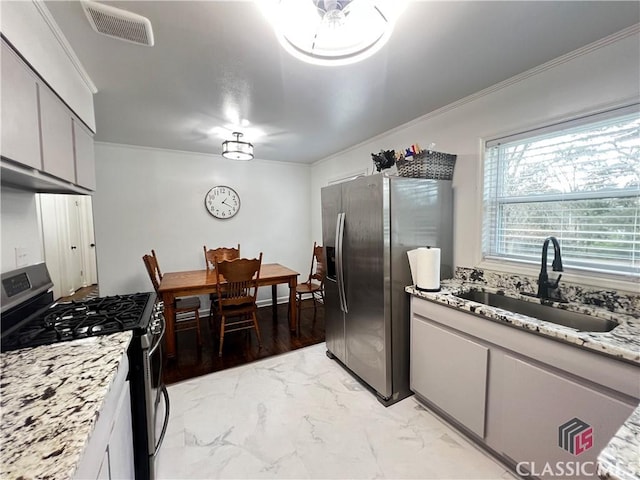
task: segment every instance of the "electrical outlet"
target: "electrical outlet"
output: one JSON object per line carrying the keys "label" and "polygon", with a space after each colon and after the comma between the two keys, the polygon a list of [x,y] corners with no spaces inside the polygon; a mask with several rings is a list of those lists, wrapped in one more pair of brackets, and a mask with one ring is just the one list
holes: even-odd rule
{"label": "electrical outlet", "polygon": [[29,261],[28,256],[28,249],[26,248],[17,247],[15,248],[16,264],[16,268],[27,266]]}

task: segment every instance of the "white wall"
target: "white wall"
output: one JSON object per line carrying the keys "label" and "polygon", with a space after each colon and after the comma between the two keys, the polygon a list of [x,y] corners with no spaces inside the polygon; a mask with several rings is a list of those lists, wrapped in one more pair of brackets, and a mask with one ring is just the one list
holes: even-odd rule
{"label": "white wall", "polygon": [[[309,218],[310,166],[255,160],[247,162],[230,161],[220,156],[96,143],[96,166],[97,188],[93,198],[100,295],[108,295],[152,290],[151,284],[142,261],[142,256],[155,248],[163,272],[205,268],[203,247],[233,246],[240,243],[242,256],[256,256],[262,251],[264,263],[280,263],[301,273],[300,280],[307,278],[313,243]],[[215,219],[205,209],[204,198],[207,191],[217,185],[228,185],[237,191],[241,199],[241,208],[234,218],[223,220]],[[279,297],[288,296],[288,288],[279,285]],[[270,298],[270,288],[260,292],[260,298]]]}
{"label": "white wall", "polygon": [[[320,188],[341,174],[366,169],[372,170],[371,153],[383,149],[397,149],[417,143],[424,147],[434,141],[436,150],[458,154],[453,183],[455,194],[454,233],[454,263],[458,266],[473,267],[481,264],[482,176],[482,153],[484,140],[522,131],[626,103],[640,102],[640,28],[637,26],[548,63],[501,84],[485,90],[347,150],[315,163],[312,170],[312,237],[321,237]],[[481,265],[513,272],[513,265]],[[596,284],[621,288],[612,278]],[[534,268],[524,268],[520,273],[536,273]]]}
{"label": "white wall", "polygon": [[16,248],[22,249],[27,257],[22,259],[29,265],[43,261],[43,251],[35,198],[35,194],[3,186],[0,193],[1,225],[1,272],[9,271],[18,267],[16,260]]}

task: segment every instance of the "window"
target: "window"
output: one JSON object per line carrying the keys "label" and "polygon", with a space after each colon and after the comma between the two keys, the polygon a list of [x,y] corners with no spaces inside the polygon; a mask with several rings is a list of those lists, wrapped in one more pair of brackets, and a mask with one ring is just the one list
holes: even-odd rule
{"label": "window", "polygon": [[485,152],[483,240],[483,256],[488,258],[539,263],[543,239],[553,235],[560,241],[564,266],[625,274],[640,275],[640,115],[637,105],[630,107],[487,142]]}

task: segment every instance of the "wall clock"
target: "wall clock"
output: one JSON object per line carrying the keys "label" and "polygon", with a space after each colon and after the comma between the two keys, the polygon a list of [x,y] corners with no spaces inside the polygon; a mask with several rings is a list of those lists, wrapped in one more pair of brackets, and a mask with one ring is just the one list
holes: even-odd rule
{"label": "wall clock", "polygon": [[231,187],[219,185],[221,186],[216,186],[207,192],[204,203],[207,210],[212,216],[221,219],[227,219],[236,215],[240,207],[240,198],[237,192]]}

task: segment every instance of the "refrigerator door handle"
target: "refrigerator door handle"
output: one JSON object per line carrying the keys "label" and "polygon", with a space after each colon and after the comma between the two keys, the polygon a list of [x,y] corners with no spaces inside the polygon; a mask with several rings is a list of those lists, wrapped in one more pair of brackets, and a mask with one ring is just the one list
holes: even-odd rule
{"label": "refrigerator door handle", "polygon": [[344,282],[344,273],[343,250],[344,233],[345,213],[339,213],[338,215],[336,233],[336,257],[337,283],[341,309],[344,313],[348,313]]}

